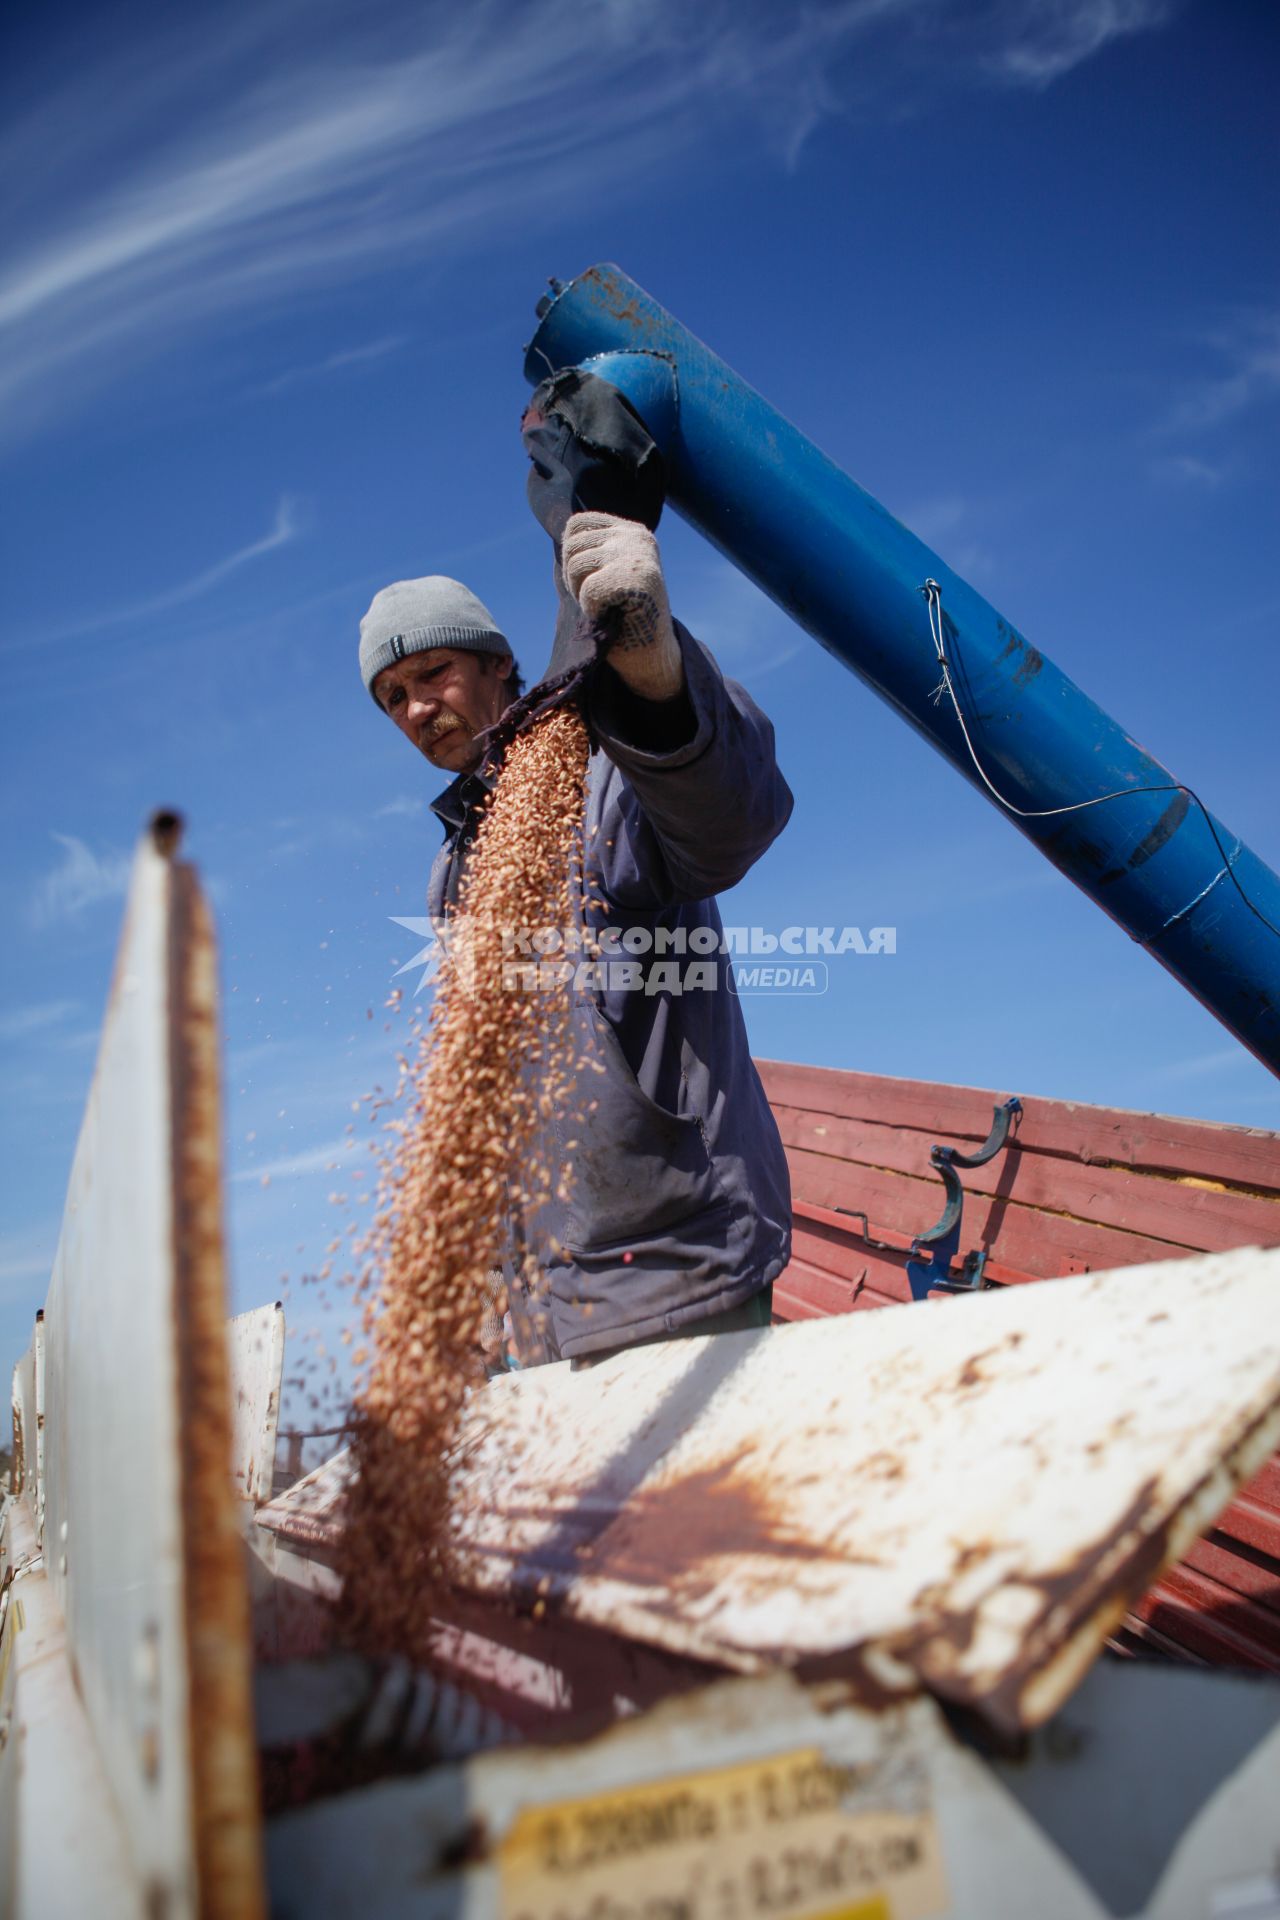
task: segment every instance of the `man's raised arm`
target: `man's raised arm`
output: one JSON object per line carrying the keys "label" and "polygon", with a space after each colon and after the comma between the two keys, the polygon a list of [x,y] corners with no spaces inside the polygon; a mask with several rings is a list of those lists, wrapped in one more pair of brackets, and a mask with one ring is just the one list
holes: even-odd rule
{"label": "man's raised arm", "polygon": [[657,542],[647,526],[592,511],[572,516],[564,532],[562,563],[566,584],[597,631],[608,635],[606,658],[591,686],[590,718],[604,751],[631,785],[660,849],[673,896],[695,899],[721,892],[740,880],[781,831],[790,816],[793,798],[776,764],[773,726],[740,686],[725,680],[711,655],[671,618]]}

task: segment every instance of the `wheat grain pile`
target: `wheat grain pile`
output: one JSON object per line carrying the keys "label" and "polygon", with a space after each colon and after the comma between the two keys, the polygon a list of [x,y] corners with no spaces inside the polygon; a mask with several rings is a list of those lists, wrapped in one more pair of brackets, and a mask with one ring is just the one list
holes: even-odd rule
{"label": "wheat grain pile", "polygon": [[577,1072],[567,991],[513,991],[503,982],[509,929],[565,928],[577,924],[575,886],[588,748],[586,729],[576,707],[553,711],[512,742],[471,850],[454,926],[455,964],[445,966],[409,1078],[408,1112],[392,1126],[372,1235],[365,1247],[372,1287],[364,1311],[368,1347],[361,1353],[351,1437],[358,1482],[349,1501],[344,1546],[345,1610],[354,1639],[369,1650],[429,1659],[432,1600],[450,1587],[456,1572],[451,1512],[451,1456],[468,1396],[484,1375],[478,1353],[485,1274],[499,1259],[509,1190],[532,1206],[565,1181],[567,1170],[538,1155],[543,1122],[570,1109]]}

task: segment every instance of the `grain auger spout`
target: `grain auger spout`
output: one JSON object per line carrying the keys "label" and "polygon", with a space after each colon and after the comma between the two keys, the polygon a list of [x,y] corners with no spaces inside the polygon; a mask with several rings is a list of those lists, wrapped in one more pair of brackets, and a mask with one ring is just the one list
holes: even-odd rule
{"label": "grain auger spout", "polygon": [[1280,1071],[1280,879],[1246,845],[976,592],[648,294],[613,265],[598,265],[544,298],[524,369],[532,385],[574,368],[616,387],[644,424],[661,457],[671,505],[802,626],[922,733],[1065,874],[1147,950],[1273,1071]]}

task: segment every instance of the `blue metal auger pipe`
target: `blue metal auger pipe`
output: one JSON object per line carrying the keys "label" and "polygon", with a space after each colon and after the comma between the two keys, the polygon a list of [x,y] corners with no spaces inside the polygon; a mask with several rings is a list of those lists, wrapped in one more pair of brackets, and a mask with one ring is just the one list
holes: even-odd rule
{"label": "blue metal auger pipe", "polygon": [[[1009,817],[1044,854],[1144,947],[1275,1073],[1280,1065],[1280,879],[962,579],[616,266],[600,264],[544,299],[524,368],[532,385],[562,367],[581,366],[610,382],[630,399],[665,455],[670,503],[817,640],[887,701],[989,799],[973,755],[1006,805],[1034,815],[1118,792],[1119,798],[1044,819]],[[923,586],[938,582],[933,611],[973,753],[951,700],[932,701],[941,673]]]}

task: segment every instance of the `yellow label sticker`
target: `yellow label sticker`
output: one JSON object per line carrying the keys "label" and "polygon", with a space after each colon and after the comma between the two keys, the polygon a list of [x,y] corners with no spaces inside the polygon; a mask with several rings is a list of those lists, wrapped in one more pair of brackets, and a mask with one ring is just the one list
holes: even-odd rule
{"label": "yellow label sticker", "polygon": [[499,1848],[503,1920],[925,1920],[947,1906],[936,1820],[920,1792],[882,1791],[877,1767],[840,1765],[809,1748],[749,1764],[683,1776],[520,1812]]}

